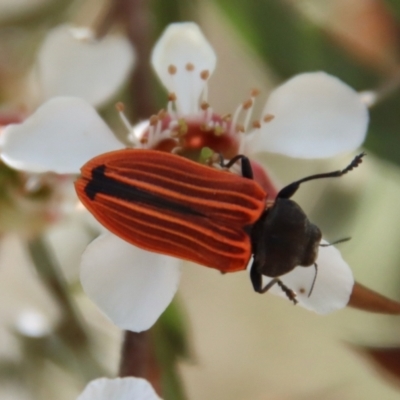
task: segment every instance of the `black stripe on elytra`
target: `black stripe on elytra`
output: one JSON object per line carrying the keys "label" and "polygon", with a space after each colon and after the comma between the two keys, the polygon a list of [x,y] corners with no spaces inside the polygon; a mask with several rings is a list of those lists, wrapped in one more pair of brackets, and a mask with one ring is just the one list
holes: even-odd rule
{"label": "black stripe on elytra", "polygon": [[104,165],[100,165],[92,170],[92,178],[84,189],[87,196],[92,200],[94,200],[96,195],[99,193],[130,202],[135,203],[141,203],[163,209],[167,209],[173,211],[183,214],[200,216],[204,216],[203,214],[189,207],[163,198],[133,186],[106,176],[105,174],[106,166]]}

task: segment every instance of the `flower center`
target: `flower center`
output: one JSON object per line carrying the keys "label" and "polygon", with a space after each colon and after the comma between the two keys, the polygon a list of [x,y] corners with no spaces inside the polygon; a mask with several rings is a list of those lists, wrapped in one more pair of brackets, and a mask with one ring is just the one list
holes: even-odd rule
{"label": "flower center", "polygon": [[[178,99],[174,93],[169,93],[167,108],[160,110],[158,114],[152,115],[147,123],[132,127],[123,113],[124,108],[121,103],[117,103],[117,108],[124,123],[130,131],[130,140],[135,147],[139,147],[175,153],[197,161],[202,159],[202,149],[209,148],[215,153],[222,155],[224,159],[230,159],[244,151],[245,134],[250,130],[260,128],[260,121],[250,122],[255,99],[258,94],[258,90],[253,90],[249,98],[238,106],[233,114],[222,115],[214,112],[210,105],[206,100],[204,89],[201,103],[196,106],[196,112],[188,115],[182,115],[177,106]],[[206,81],[209,75],[207,71],[201,71],[201,78]],[[176,73],[175,67],[170,65],[169,70],[172,76]],[[186,70],[191,71],[194,67],[188,65]]]}

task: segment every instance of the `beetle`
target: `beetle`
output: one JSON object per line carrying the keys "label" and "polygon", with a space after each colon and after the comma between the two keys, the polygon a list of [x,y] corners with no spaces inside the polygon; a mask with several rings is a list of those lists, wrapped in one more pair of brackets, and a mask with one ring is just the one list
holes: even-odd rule
{"label": "beetle", "polygon": [[[104,227],[124,240],[143,249],[195,262],[218,270],[224,273],[245,270],[252,255],[253,261],[249,272],[254,291],[264,293],[276,283],[296,305],[296,294],[278,279],[298,266],[315,266],[316,272],[309,295],[315,282],[317,271],[316,259],[322,236],[320,229],[311,223],[299,205],[291,199],[302,183],[323,178],[340,177],[359,165],[365,153],[358,154],[344,170],[312,175],[296,181],[281,189],[271,206],[266,205],[268,194],[254,179],[249,159],[243,155],[237,155],[226,163],[220,160],[221,170],[197,163],[181,156],[155,150],[125,149],[102,154],[87,162],[81,169],[81,175],[75,183],[77,195],[84,205]],[[240,160],[242,176],[231,173],[228,169]],[[262,281],[263,275],[273,278],[264,288]]]}

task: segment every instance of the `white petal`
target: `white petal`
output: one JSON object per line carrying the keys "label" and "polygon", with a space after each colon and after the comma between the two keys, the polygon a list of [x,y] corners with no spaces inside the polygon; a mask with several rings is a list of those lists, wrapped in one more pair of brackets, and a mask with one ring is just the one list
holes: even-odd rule
{"label": "white petal", "polygon": [[118,378],[112,379],[102,378],[91,381],[86,387],[77,400],[160,400],[160,399],[150,384],[145,379],[132,377],[128,377],[124,378]]}
{"label": "white petal", "polygon": [[[282,282],[297,293],[297,299],[300,305],[307,309],[312,310],[320,314],[327,314],[336,310],[346,307],[350,297],[354,283],[352,272],[348,265],[343,259],[339,251],[334,246],[320,247],[317,260],[318,270],[316,281],[312,293],[308,297],[315,274],[315,269],[313,266],[307,267],[298,267],[291,272],[281,277]],[[285,297],[287,297],[277,285],[276,285],[270,289],[270,292]],[[270,278],[264,280],[266,284]]]}
{"label": "white petal", "polygon": [[134,52],[127,39],[121,36],[108,35],[100,40],[94,39],[91,31],[85,28],[77,29],[64,24],[51,30],[44,41],[38,53],[38,57],[34,76],[39,82],[42,92],[42,101],[55,96],[74,96],[83,98],[94,106],[101,105],[109,100],[121,86],[126,79],[133,66],[134,60]]}
{"label": "white petal", "polygon": [[171,301],[177,289],[180,277],[179,260],[173,258],[143,250],[129,244],[110,233],[106,233],[99,237],[88,246],[82,257],[81,270],[81,282],[86,293],[113,322],[120,328],[137,332],[149,329],[156,321]]}
{"label": "white petal", "polygon": [[[178,111],[184,115],[192,114],[198,110],[198,103],[206,82],[200,78],[200,72],[207,70],[211,75],[214,70],[216,65],[216,56],[211,46],[204,36],[197,24],[189,22],[184,23],[175,23],[168,26],[154,47],[152,55],[152,64],[159,78],[168,91],[176,94],[177,100]],[[170,65],[176,66],[177,70],[176,74],[172,75],[167,71]],[[187,71],[186,66],[191,63],[194,67],[194,71]]]}
{"label": "white petal", "polygon": [[366,133],[369,119],[367,107],[358,94],[350,87],[338,79],[323,72],[316,72],[297,75],[273,91],[270,96],[263,111],[263,116],[270,114],[275,117],[269,122],[264,123],[259,131],[250,139],[248,151],[255,153],[266,151],[278,153],[293,157],[304,158],[322,158],[334,156],[343,152],[349,152],[356,149],[363,143]]}
{"label": "white petal", "polygon": [[1,157],[6,164],[15,169],[38,173],[50,171],[62,174],[74,174],[79,173],[80,167],[94,156],[110,151],[124,148],[123,144],[117,140],[109,128],[90,105],[81,99],[69,97],[58,97],[50,100],[44,104],[33,114],[21,124],[9,125],[2,134],[2,152]]}

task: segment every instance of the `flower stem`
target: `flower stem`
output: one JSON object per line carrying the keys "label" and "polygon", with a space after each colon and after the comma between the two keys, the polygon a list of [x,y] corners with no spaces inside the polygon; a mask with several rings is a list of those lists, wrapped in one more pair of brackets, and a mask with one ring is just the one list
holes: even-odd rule
{"label": "flower stem", "polygon": [[98,29],[98,34],[103,34],[114,22],[120,22],[125,28],[128,38],[132,45],[137,56],[134,70],[129,83],[129,92],[134,103],[134,110],[136,118],[145,119],[157,111],[156,103],[154,95],[154,89],[152,83],[152,74],[149,62],[151,51],[151,27],[152,15],[149,6],[149,0],[111,0],[107,17],[103,19],[103,23]]}
{"label": "flower stem", "polygon": [[74,346],[85,346],[88,342],[88,337],[82,325],[82,320],[71,300],[67,288],[59,270],[59,267],[52,253],[43,237],[38,236],[28,242],[28,249],[32,260],[38,274],[59,305],[63,312],[63,319],[58,329],[60,337],[68,343]]}
{"label": "flower stem", "polygon": [[129,331],[125,331],[124,340],[121,352],[121,358],[119,376],[122,377],[132,376],[145,378],[150,382],[158,394],[161,394],[160,371],[154,352],[151,336],[149,331],[138,333]]}

